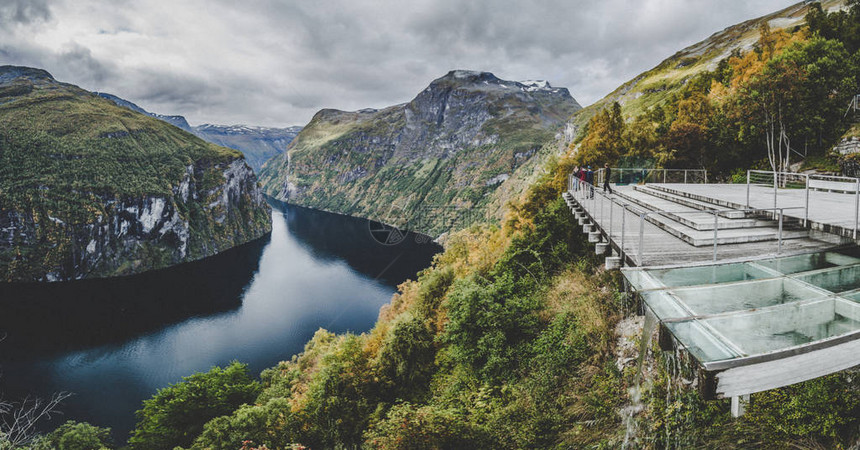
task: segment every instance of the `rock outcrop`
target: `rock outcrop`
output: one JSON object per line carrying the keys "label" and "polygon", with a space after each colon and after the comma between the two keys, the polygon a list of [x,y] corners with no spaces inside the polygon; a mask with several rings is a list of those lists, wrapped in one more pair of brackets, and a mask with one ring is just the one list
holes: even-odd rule
{"label": "rock outcrop", "polygon": [[515,173],[531,161],[548,154],[541,149],[561,130],[566,120],[580,108],[566,88],[556,88],[544,81],[517,82],[502,80],[490,73],[456,70],[434,81],[410,102],[378,110],[368,109],[352,112],[322,109],[291,143],[286,153],[270,160],[263,168],[260,177],[267,193],[288,202],[331,211],[370,218],[435,235],[469,225],[469,217],[484,219],[498,189],[516,178]]}
{"label": "rock outcrop", "polygon": [[5,66],[0,67],[0,282],[58,281],[132,274],[203,258],[261,237],[270,230],[270,211],[254,174],[239,152],[210,144],[182,130],[126,108],[77,87],[57,82],[46,72],[35,69]]}

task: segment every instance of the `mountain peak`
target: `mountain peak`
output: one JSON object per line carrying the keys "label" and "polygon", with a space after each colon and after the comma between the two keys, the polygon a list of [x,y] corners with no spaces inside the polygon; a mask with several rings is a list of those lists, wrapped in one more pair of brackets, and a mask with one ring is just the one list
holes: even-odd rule
{"label": "mountain peak", "polygon": [[19,78],[23,78],[32,81],[42,80],[43,81],[55,81],[52,75],[48,72],[42,69],[20,66],[4,65],[0,67],[0,83],[7,83]]}
{"label": "mountain peak", "polygon": [[456,81],[466,83],[478,83],[483,82],[494,83],[498,83],[502,81],[492,73],[479,71],[467,70],[451,70],[444,76],[434,81]]}
{"label": "mountain peak", "polygon": [[554,88],[547,80],[534,80],[514,81],[504,80],[499,78],[490,72],[467,70],[451,70],[446,75],[433,81],[428,88],[431,90],[435,87],[446,86],[459,86],[467,89],[492,90],[498,90],[510,92],[518,91],[522,92],[535,93],[540,92],[544,93],[569,95],[569,91],[565,88]]}

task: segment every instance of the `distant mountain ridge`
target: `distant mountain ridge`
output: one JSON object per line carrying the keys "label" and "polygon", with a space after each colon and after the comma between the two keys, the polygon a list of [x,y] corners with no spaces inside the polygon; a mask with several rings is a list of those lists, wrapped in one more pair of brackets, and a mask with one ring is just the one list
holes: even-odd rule
{"label": "distant mountain ridge", "polygon": [[555,150],[544,144],[553,140],[569,117],[581,107],[565,88],[555,88],[545,81],[505,81],[488,72],[454,70],[435,80],[410,102],[379,109],[367,109],[351,112],[328,109],[320,110],[289,146],[287,153],[277,156],[264,165],[260,178],[268,194],[291,203],[403,225],[435,235],[468,225],[457,218],[464,213],[486,219],[487,214],[499,218],[500,204],[526,179],[534,176],[536,165]]}
{"label": "distant mountain ridge", "polygon": [[298,126],[279,128],[239,125],[222,125],[204,124],[197,126],[191,126],[183,115],[164,115],[150,112],[129,101],[111,94],[99,92],[98,95],[112,101],[118,105],[166,122],[192,133],[203,139],[215,144],[241,151],[245,156],[247,162],[255,172],[259,173],[261,166],[269,159],[285,151],[289,144],[302,128]]}
{"label": "distant mountain ridge", "polygon": [[0,281],[13,282],[57,281],[128,275],[204,258],[258,238],[271,230],[270,213],[254,174],[240,152],[209,143],[187,132],[126,107],[120,107],[105,98],[72,85],[56,81],[46,70],[0,65]]}

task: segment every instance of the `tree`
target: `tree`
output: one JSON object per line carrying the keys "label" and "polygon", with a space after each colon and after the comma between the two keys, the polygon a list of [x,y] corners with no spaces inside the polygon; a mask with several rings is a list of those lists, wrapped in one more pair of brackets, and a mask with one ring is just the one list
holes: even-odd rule
{"label": "tree", "polygon": [[711,107],[707,97],[702,91],[696,91],[691,93],[689,97],[678,102],[676,119],[672,123],[665,137],[665,147],[671,151],[677,164],[684,167],[704,167],[707,144],[708,123],[711,112]]}
{"label": "tree", "polygon": [[790,163],[791,142],[788,131],[796,124],[801,103],[801,88],[806,75],[794,61],[783,59],[769,61],[761,75],[753,76],[751,80],[741,87],[736,112],[740,114],[742,119],[742,133],[752,136],[763,137],[769,163],[773,171],[786,171]]}
{"label": "tree", "polygon": [[240,406],[254,401],[261,390],[259,383],[253,380],[248,373],[247,365],[234,362],[223,369],[214,366],[208,373],[199,373],[183,378],[183,381],[159,390],[152,398],[144,401],[143,408],[136,413],[139,419],[136,429],[132,433],[129,443],[133,449],[162,449],[177,446],[187,447],[203,429],[204,424],[215,417],[230,414]]}
{"label": "tree", "polygon": [[577,161],[582,165],[591,164],[597,164],[601,162],[608,162],[613,165],[624,153],[623,145],[624,123],[620,105],[615,101],[610,108],[605,109],[591,118],[588,124],[588,133],[581,143],[579,151],[576,156]]}
{"label": "tree", "polygon": [[83,422],[81,423],[70,420],[65,423],[47,435],[40,443],[41,445],[34,446],[36,450],[42,448],[56,450],[97,450],[108,449],[111,442],[110,433],[110,428],[102,428]]}

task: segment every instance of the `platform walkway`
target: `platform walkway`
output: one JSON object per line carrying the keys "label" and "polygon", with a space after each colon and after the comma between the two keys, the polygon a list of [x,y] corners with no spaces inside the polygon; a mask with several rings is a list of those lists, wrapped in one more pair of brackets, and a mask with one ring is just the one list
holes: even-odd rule
{"label": "platform walkway", "polygon": [[[860,198],[856,192],[815,189],[776,189],[776,196],[772,187],[753,184],[749,186],[749,208],[794,208],[786,211],[788,216],[801,220],[808,217],[809,228],[855,239],[859,238],[855,233],[858,223],[858,202]],[[725,207],[738,209],[747,207],[747,184],[666,184],[656,186],[669,192],[711,202]],[[808,204],[808,213],[805,209]]]}
{"label": "platform walkway", "polygon": [[[810,237],[807,231],[801,229],[797,219],[784,221],[781,241],[778,220],[772,220],[771,211],[748,212],[734,211],[723,205],[685,197],[682,192],[701,196],[713,188],[721,192],[721,185],[696,185],[670,184],[665,186],[678,194],[658,191],[659,184],[643,186],[613,186],[613,194],[603,194],[602,189],[596,189],[592,199],[585,190],[567,192],[565,197],[583,228],[583,232],[592,232],[592,242],[607,244],[596,249],[605,249],[607,257],[623,259],[623,266],[668,266],[712,263],[714,259],[714,224],[716,219],[717,234],[716,261],[745,260],[803,253],[829,248],[839,244],[838,239],[829,239],[825,236]],[[726,192],[733,193],[731,188]]]}
{"label": "platform walkway", "polygon": [[849,183],[814,180],[819,185],[837,189],[812,189],[808,176],[803,189],[776,189],[772,186],[662,183],[613,186],[613,193],[604,194],[600,188],[570,189],[563,197],[599,255],[606,255],[606,268],[625,266],[624,276],[640,297],[647,320],[659,320],[659,342],[663,350],[682,349],[696,361],[698,386],[705,398],[732,397],[732,415],[740,415],[751,394],[823,376],[860,364],[860,254],[854,243],[860,192],[860,181]]}

